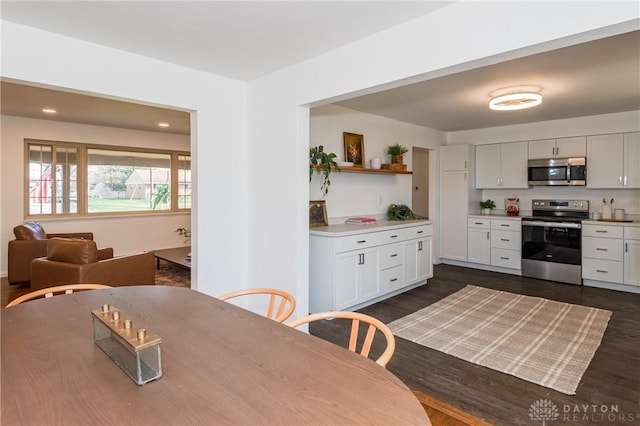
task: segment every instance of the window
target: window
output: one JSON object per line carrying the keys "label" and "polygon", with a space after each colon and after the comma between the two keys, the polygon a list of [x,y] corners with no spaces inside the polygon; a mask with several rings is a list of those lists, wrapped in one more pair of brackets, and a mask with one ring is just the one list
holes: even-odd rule
{"label": "window", "polygon": [[57,216],[85,216],[107,214],[151,213],[187,210],[191,208],[191,184],[190,155],[185,153],[84,145],[37,141],[27,141],[28,163],[28,217]]}

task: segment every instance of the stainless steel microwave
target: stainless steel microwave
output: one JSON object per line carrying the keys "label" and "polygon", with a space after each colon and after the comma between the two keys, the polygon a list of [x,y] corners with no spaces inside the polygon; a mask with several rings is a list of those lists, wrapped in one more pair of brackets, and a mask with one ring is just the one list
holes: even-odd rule
{"label": "stainless steel microwave", "polygon": [[573,158],[557,158],[528,160],[528,184],[534,186],[582,186],[586,185],[586,175],[587,173],[585,157],[577,157]]}

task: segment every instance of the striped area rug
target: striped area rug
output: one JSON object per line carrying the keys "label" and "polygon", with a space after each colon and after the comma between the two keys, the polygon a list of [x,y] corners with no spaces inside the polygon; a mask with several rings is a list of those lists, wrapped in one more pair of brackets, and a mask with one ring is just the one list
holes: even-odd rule
{"label": "striped area rug", "polygon": [[533,383],[550,388],[566,394],[573,395],[601,340],[611,315],[610,311],[526,296],[469,285],[463,289],[423,309],[392,322],[389,326],[395,335],[464,360],[515,376]]}

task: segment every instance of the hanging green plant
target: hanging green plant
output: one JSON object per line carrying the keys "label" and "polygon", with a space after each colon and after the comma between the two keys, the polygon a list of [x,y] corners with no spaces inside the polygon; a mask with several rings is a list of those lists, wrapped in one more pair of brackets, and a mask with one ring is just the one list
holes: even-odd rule
{"label": "hanging green plant", "polygon": [[311,147],[309,151],[309,180],[311,183],[314,171],[320,172],[322,174],[321,179],[321,191],[323,192],[323,196],[327,194],[331,183],[329,176],[332,170],[332,169],[339,172],[341,170],[335,160],[337,154],[333,153],[325,153],[322,145],[315,147]]}
{"label": "hanging green plant", "polygon": [[394,221],[414,220],[423,219],[429,219],[427,218],[413,213],[411,209],[406,205],[402,204],[398,205],[392,203],[387,210],[387,216],[389,220]]}

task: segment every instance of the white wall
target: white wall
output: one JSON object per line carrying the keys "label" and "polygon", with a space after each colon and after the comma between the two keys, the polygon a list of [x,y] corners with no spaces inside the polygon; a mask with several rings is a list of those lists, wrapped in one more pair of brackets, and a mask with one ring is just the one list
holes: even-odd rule
{"label": "white wall", "polygon": [[[334,152],[337,156],[336,161],[344,161],[343,132],[362,134],[364,138],[365,165],[369,167],[368,161],[373,158],[380,158],[383,163],[389,163],[390,159],[385,150],[391,144],[398,143],[409,148],[409,152],[405,156],[404,161],[410,171],[412,166],[412,147],[435,149],[446,141],[446,133],[370,114],[364,113],[336,105],[326,105],[310,109],[310,146],[323,145],[325,152]],[[325,199],[327,204],[327,213],[331,223],[343,222],[344,217],[358,215],[384,215],[389,205],[393,203],[411,205],[412,189],[411,175],[385,175],[346,173],[330,173],[331,187]],[[309,187],[310,199],[324,199],[320,188],[320,173],[315,173]]]}
{"label": "white wall", "polygon": [[[106,127],[81,125],[47,120],[30,119],[3,115],[1,119],[2,163],[0,180],[2,197],[2,223],[0,243],[2,247],[7,247],[8,241],[14,238],[12,228],[23,222],[25,217],[24,204],[24,159],[25,139],[31,139],[136,147],[147,147],[188,151],[190,140],[188,136],[129,130]],[[116,255],[123,255],[148,250],[179,246],[183,244],[183,239],[174,232],[180,226],[190,227],[190,214],[182,213],[138,217],[63,219],[46,219],[39,220],[47,232],[92,232],[99,247],[113,247]],[[7,253],[3,250],[0,269],[5,277],[7,272]],[[131,238],[131,232],[135,228],[136,238]]]}
{"label": "white wall", "polygon": [[[193,111],[191,142],[194,203],[192,207],[193,255],[192,287],[209,294],[218,295],[247,285],[248,258],[247,253],[248,240],[247,183],[246,84],[213,75],[9,22],[2,20],[2,78],[11,79],[112,97]],[[14,226],[12,217],[10,222],[3,214],[1,226],[4,234]],[[131,238],[137,238],[134,233],[137,222],[132,219]],[[2,193],[2,205],[6,201]]]}

